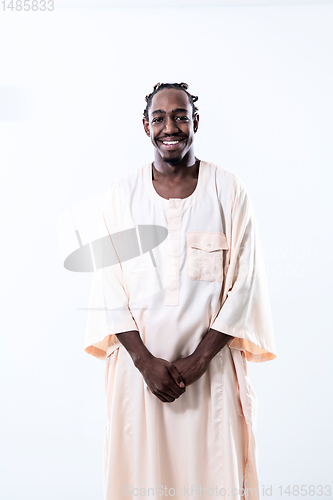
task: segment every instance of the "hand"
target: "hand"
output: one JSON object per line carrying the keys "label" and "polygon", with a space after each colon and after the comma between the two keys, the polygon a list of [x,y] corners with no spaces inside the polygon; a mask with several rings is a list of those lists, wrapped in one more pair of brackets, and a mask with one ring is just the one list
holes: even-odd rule
{"label": "hand", "polygon": [[208,367],[208,363],[202,359],[193,354],[185,358],[181,358],[174,362],[173,363],[174,366],[180,374],[185,383],[185,386],[191,385],[199,379],[206,371]]}
{"label": "hand", "polygon": [[173,364],[179,372],[183,379],[186,386],[190,385],[200,378],[206,371],[212,358],[233,339],[233,337],[213,329],[210,329],[204,336],[194,352],[188,357],[178,359]]}
{"label": "hand", "polygon": [[151,392],[162,402],[172,402],[186,391],[184,381],[179,373],[173,364],[161,358],[157,358],[151,355],[145,358],[144,362],[136,364]]}

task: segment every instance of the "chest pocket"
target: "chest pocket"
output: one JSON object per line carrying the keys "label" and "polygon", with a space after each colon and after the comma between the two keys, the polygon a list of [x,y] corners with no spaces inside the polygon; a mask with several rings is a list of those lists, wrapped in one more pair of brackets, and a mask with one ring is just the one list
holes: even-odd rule
{"label": "chest pocket", "polygon": [[229,247],[225,234],[218,232],[194,231],[188,231],[186,234],[187,256],[187,263],[186,268],[187,274],[192,280],[211,281],[223,282],[223,250],[227,250]]}

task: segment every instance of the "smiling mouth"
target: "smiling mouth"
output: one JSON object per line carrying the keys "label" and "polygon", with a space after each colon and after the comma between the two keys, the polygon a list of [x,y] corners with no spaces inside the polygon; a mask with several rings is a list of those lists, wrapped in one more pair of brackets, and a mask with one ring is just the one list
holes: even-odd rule
{"label": "smiling mouth", "polygon": [[165,146],[174,146],[184,141],[184,138],[180,139],[168,140],[160,140],[161,143]]}

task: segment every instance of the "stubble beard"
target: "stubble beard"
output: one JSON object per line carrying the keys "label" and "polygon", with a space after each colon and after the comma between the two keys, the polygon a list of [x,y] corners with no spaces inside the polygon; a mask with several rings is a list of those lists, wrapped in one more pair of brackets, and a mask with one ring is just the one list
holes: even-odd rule
{"label": "stubble beard", "polygon": [[182,161],[182,157],[174,158],[172,158],[162,157],[162,160],[166,163],[171,165],[174,166],[178,164]]}
{"label": "stubble beard", "polygon": [[[164,163],[174,166],[178,165],[184,158],[184,154],[182,154],[178,157],[173,158],[162,156],[161,151],[160,149],[159,152]],[[186,142],[188,139],[189,138],[186,138]]]}

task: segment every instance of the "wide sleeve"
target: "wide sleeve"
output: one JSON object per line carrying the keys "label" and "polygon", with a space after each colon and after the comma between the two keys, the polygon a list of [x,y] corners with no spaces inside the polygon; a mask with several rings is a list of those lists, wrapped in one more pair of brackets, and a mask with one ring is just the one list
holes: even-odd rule
{"label": "wide sleeve", "polygon": [[217,330],[234,337],[228,347],[244,351],[248,361],[259,362],[270,360],[276,358],[276,353],[266,274],[261,241],[253,208],[246,189],[242,181],[238,179],[231,211],[230,225],[228,229],[230,241],[230,246],[227,256],[226,271],[220,310],[212,323],[211,328]]}
{"label": "wide sleeve", "polygon": [[[125,201],[121,196],[118,184],[114,182],[109,189],[103,201],[100,219],[100,238],[103,238],[103,244],[99,246],[99,255],[94,255],[96,264],[97,256],[99,266],[93,274],[87,320],[84,350],[88,353],[101,359],[105,359],[107,355],[121,345],[115,334],[139,329],[128,306],[129,302],[128,290],[124,276],[122,264],[116,251],[117,232],[123,230],[121,217],[122,205]],[[103,260],[109,262],[108,250],[117,256],[116,262],[103,268]],[[101,255],[101,248],[104,253]]]}

